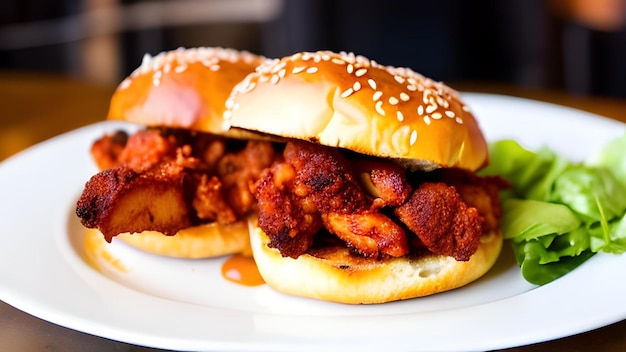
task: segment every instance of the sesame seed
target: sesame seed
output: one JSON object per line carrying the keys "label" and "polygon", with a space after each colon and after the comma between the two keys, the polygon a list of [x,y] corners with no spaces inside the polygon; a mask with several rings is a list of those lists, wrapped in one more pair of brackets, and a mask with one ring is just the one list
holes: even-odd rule
{"label": "sesame seed", "polygon": [[417,112],[419,116],[424,115],[424,107],[421,105],[419,105],[417,109]]}
{"label": "sesame seed", "polygon": [[330,55],[328,54],[323,54],[321,57],[323,61],[329,61],[330,59]]}
{"label": "sesame seed", "polygon": [[365,68],[360,68],[362,69],[358,69],[355,73],[356,77],[360,77],[367,73],[367,69]]}
{"label": "sesame seed", "polygon": [[232,109],[234,105],[234,99],[233,97],[229,97],[226,101],[225,103],[225,107],[228,109]]}
{"label": "sesame seed", "polygon": [[454,112],[450,110],[446,110],[445,113],[446,116],[450,118],[454,118],[455,117],[455,113]]}
{"label": "sesame seed", "polygon": [[277,73],[281,70],[283,70],[286,65],[286,62],[281,62],[272,68],[271,73],[273,74]]}
{"label": "sesame seed", "polygon": [[181,65],[177,66],[174,70],[176,73],[180,73],[184,72],[187,68],[187,65]]}
{"label": "sesame seed", "polygon": [[466,105],[463,104],[462,107],[463,111],[468,112],[470,112],[470,108]]}
{"label": "sesame seed", "polygon": [[376,105],[375,103],[375,108],[378,113],[382,116],[385,116],[385,112],[382,107],[382,101],[377,101]]}
{"label": "sesame seed", "polygon": [[398,110],[396,113],[396,118],[397,116],[398,121],[402,122],[404,119],[404,117],[401,111]]}
{"label": "sesame seed", "polygon": [[318,67],[313,67],[315,66],[311,67],[310,67],[306,69],[306,73],[312,74],[318,71]]}
{"label": "sesame seed", "polygon": [[331,61],[332,62],[339,65],[342,65],[346,63],[344,60],[337,58],[332,58]]}
{"label": "sesame seed", "polygon": [[428,105],[425,110],[427,114],[430,114],[434,112],[437,108],[437,106],[435,105]]}
{"label": "sesame seed", "polygon": [[346,89],[346,90],[342,92],[341,97],[344,98],[345,98],[353,94],[354,92],[353,88],[350,88]]}
{"label": "sesame seed", "polygon": [[410,91],[412,91],[413,92],[417,90],[417,87],[414,85],[408,85],[406,88]]}
{"label": "sesame seed", "polygon": [[219,64],[214,64],[212,65],[208,68],[212,71],[218,71],[220,68]]}
{"label": "sesame seed", "polygon": [[415,130],[414,129],[411,133],[410,137],[410,141],[409,141],[411,146],[412,146],[416,143],[417,139],[417,131]]}
{"label": "sesame seed", "polygon": [[376,82],[372,79],[368,79],[368,83],[369,85],[372,89],[376,90],[377,86]]}
{"label": "sesame seed", "polygon": [[462,118],[458,117],[456,117],[455,121],[459,124],[463,124],[463,122]]}
{"label": "sesame seed", "polygon": [[162,71],[158,71],[154,73],[153,78],[153,84],[156,88],[157,87],[160,85],[160,81],[163,73]]}
{"label": "sesame seed", "polygon": [[427,115],[423,117],[423,121],[427,124],[425,125],[430,125],[431,123],[430,117]]}
{"label": "sesame seed", "polygon": [[[366,65],[370,63],[370,60],[365,57],[361,55],[357,55],[359,56],[356,56],[356,62],[360,64],[364,64]],[[373,60],[372,61],[373,63]]]}
{"label": "sesame seed", "polygon": [[400,101],[396,98],[392,96],[392,97],[389,98],[388,102],[392,105],[397,105],[399,102]]}
{"label": "sesame seed", "polygon": [[256,87],[256,83],[251,81],[246,85],[246,87],[244,93],[246,93],[251,91]]}
{"label": "sesame seed", "polygon": [[400,99],[405,102],[409,100],[410,100],[410,96],[406,93],[402,92],[401,94],[400,92]]}
{"label": "sesame seed", "polygon": [[442,114],[438,112],[435,112],[431,114],[431,116],[433,119],[437,119],[437,120],[442,118]]}
{"label": "sesame seed", "polygon": [[361,89],[361,83],[357,81],[357,83],[356,81],[353,85],[353,88],[355,92]]}
{"label": "sesame seed", "polygon": [[168,62],[164,65],[163,70],[165,74],[166,72],[166,74],[170,72],[171,68],[171,64],[172,63]]}
{"label": "sesame seed", "polygon": [[132,82],[132,80],[128,78],[126,78],[120,83],[119,88],[121,90],[127,89],[131,84]]}
{"label": "sesame seed", "polygon": [[306,68],[306,66],[301,66],[297,67],[294,67],[292,70],[292,74],[297,74],[305,70]]}
{"label": "sesame seed", "polygon": [[378,101],[381,97],[383,94],[383,92],[381,91],[376,91],[373,95],[373,97],[372,97],[374,101]]}
{"label": "sesame seed", "polygon": [[425,92],[424,90],[423,98],[422,100],[424,104],[428,104],[431,98],[430,95],[431,94],[430,90],[426,90]]}
{"label": "sesame seed", "polygon": [[286,69],[282,68],[284,69],[280,69],[282,70],[278,71],[278,75],[280,78],[284,78],[286,74]]}
{"label": "sesame seed", "polygon": [[280,77],[276,74],[274,74],[271,76],[270,83],[272,84],[276,84],[280,81]]}
{"label": "sesame seed", "polygon": [[149,66],[152,59],[152,56],[149,54],[147,53],[146,52],[142,58],[141,66],[143,67],[145,66]]}
{"label": "sesame seed", "polygon": [[399,83],[402,84],[405,82],[405,78],[399,75],[394,75],[394,79]]}
{"label": "sesame seed", "polygon": [[350,74],[352,74],[354,70],[354,66],[352,64],[348,64],[350,65],[347,65],[347,72]]}

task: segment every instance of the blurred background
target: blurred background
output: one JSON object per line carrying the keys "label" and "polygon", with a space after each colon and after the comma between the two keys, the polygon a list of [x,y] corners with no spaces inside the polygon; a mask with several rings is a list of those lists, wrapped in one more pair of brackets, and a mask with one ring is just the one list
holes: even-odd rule
{"label": "blurred background", "polygon": [[509,83],[526,87],[562,90],[571,94],[626,97],[626,0],[492,0],[474,1],[452,0],[425,1],[311,0],[5,0],[0,3],[0,70],[27,70],[60,72],[95,84],[114,85],[140,64],[144,53],[156,54],[179,47],[222,46],[248,50],[271,57],[287,55],[297,51],[323,49],[350,51],[367,56],[383,64],[409,67],[423,74],[444,82],[464,81]]}

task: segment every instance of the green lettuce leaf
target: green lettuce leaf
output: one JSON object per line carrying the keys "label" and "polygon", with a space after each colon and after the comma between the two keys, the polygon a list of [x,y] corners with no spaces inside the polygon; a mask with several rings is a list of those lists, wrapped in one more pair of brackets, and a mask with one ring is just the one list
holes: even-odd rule
{"label": "green lettuce leaf", "polygon": [[552,281],[570,272],[598,252],[619,254],[626,251],[626,133],[622,136],[612,141],[587,163],[573,163],[544,147],[535,152],[529,151],[513,140],[502,140],[490,144],[490,165],[481,171],[480,175],[500,175],[511,182],[512,190],[502,194],[502,230],[505,238],[510,240],[517,262],[525,279],[533,284],[542,285]]}
{"label": "green lettuce leaf", "polygon": [[571,209],[564,205],[534,200],[516,199],[509,199],[502,202],[503,215],[501,221],[501,226],[504,238],[511,239],[515,242],[533,240],[543,236],[557,234],[563,234],[575,230],[581,226],[581,221]]}
{"label": "green lettuce leaf", "polygon": [[502,140],[490,144],[490,163],[485,169],[481,170],[481,174],[486,175],[499,175],[507,179],[512,183],[513,197],[521,197],[525,199],[548,200],[551,193],[552,185],[557,177],[565,170],[572,165],[571,163],[553,152],[546,148],[542,148],[536,152],[532,152],[524,148],[514,140]]}
{"label": "green lettuce leaf", "polygon": [[542,262],[542,258],[551,255],[549,248],[545,248],[538,241],[532,240],[514,244],[513,247],[517,261],[520,266],[523,277],[529,282],[538,285],[544,285],[570,272],[594,255],[591,250],[586,250],[579,255],[560,257],[558,261],[552,261],[548,263]]}
{"label": "green lettuce leaf", "polygon": [[549,200],[557,203],[566,204],[583,219],[588,222],[601,221],[606,221],[621,216],[626,208],[626,187],[623,187],[614,175],[609,169],[603,168],[585,166],[581,164],[570,168],[562,173],[554,182],[552,194]]}
{"label": "green lettuce leaf", "polygon": [[600,168],[605,168],[611,170],[616,178],[621,184],[623,189],[626,188],[626,134],[621,137],[613,140],[608,143],[597,153],[591,157],[587,164],[593,166]]}
{"label": "green lettuce leaf", "polygon": [[590,249],[595,252],[605,251],[603,252],[618,254],[626,252],[626,215],[608,222],[608,232],[596,223],[590,224],[588,231],[590,235]]}

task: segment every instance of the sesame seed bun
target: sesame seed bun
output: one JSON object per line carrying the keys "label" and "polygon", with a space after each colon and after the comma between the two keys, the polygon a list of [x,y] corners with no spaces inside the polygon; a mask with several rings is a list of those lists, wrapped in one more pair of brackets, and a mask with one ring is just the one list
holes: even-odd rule
{"label": "sesame seed bun", "polygon": [[[112,96],[108,120],[122,120],[146,126],[177,128],[222,135],[226,137],[247,138],[247,134],[223,131],[222,126],[222,115],[225,109],[225,102],[232,88],[266,59],[248,52],[216,47],[198,47],[200,48],[179,49],[161,53],[153,57],[145,55],[141,64],[132,74],[121,82]],[[139,249],[156,254],[184,258],[204,258],[236,253],[249,252],[249,237],[245,218],[229,226],[215,223],[187,228],[170,237],[158,231],[145,231],[133,234],[128,233],[120,234],[117,238]]]}
{"label": "sesame seed bun", "polygon": [[168,236],[156,231],[145,231],[136,234],[124,233],[115,237],[134,247],[150,253],[172,257],[196,259],[216,257],[235,253],[250,254],[249,234],[247,226],[243,220],[230,225],[222,225],[216,222],[184,229],[172,236]]}
{"label": "sesame seed bun", "polygon": [[375,304],[426,296],[462,287],[484,275],[495,263],[501,250],[503,241],[501,233],[493,233],[482,236],[478,249],[468,261],[457,261],[451,257],[431,254],[417,257],[388,258],[381,260],[361,257],[353,254],[345,247],[341,246],[312,250],[296,259],[282,256],[278,250],[267,246],[269,238],[257,225],[255,221],[250,221],[250,229],[252,253],[260,273],[266,283],[275,290],[287,294],[346,304]]}
{"label": "sesame seed bun", "polygon": [[111,100],[108,119],[115,120],[122,120],[148,126],[163,126],[219,134],[224,134],[222,127],[222,115],[225,109],[225,102],[233,87],[265,60],[263,57],[244,51],[214,47],[181,49],[165,52],[153,57],[146,55],[141,64],[133,73],[119,84]]}
{"label": "sesame seed bun", "polygon": [[431,169],[437,167],[458,167],[475,170],[486,164],[488,152],[486,142],[475,119],[456,91],[445,85],[425,77],[409,69],[384,66],[361,56],[350,54],[321,51],[313,53],[299,53],[280,59],[268,60],[236,86],[227,101],[228,109],[224,115],[226,125],[270,134],[318,142],[324,145],[349,149],[359,153],[395,159],[412,169]]}

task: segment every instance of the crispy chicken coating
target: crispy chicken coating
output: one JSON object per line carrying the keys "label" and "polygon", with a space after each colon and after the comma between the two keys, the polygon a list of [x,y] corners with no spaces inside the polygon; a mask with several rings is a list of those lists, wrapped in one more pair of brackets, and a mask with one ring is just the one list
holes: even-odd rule
{"label": "crispy chicken coating", "polygon": [[408,201],[395,209],[395,213],[398,217],[412,232],[416,234],[424,245],[432,252],[454,257],[457,261],[467,261],[477,249],[482,233],[482,218],[476,208],[467,206],[453,186],[449,186],[444,183],[432,183],[428,182],[423,184],[413,192]]}
{"label": "crispy chicken coating", "polygon": [[173,235],[180,229],[191,225],[190,209],[183,190],[183,174],[179,173],[169,174],[138,173],[124,166],[106,170],[95,175],[87,182],[85,189],[77,203],[76,212],[84,226],[91,228],[98,228],[109,243],[115,235],[126,232],[141,232],[145,230],[156,230],[168,235]]}
{"label": "crispy chicken coating", "polygon": [[397,224],[390,218],[378,212],[367,212],[351,214],[343,214],[333,212],[323,215],[324,224],[329,231],[337,236],[362,255],[366,257],[378,258],[383,254],[395,257],[400,257],[409,253],[408,243],[405,232],[401,226]]}
{"label": "crispy chicken coating", "polygon": [[[428,250],[433,253],[451,256],[460,261],[467,261],[476,250],[482,233],[498,228],[500,215],[498,192],[507,186],[499,180],[482,179],[464,170],[441,171],[444,173],[416,173],[408,175],[402,167],[388,160],[362,158],[351,160],[346,156],[354,156],[339,150],[301,141],[288,141],[283,154],[284,159],[263,172],[256,184],[254,193],[259,205],[259,225],[270,238],[269,246],[278,249],[283,256],[296,257],[307,252],[314,243],[315,234],[323,230],[335,235],[355,252],[363,256],[377,258],[384,256],[400,257],[414,251]],[[442,178],[445,182],[433,181]]]}
{"label": "crispy chicken coating", "polygon": [[353,163],[357,172],[361,177],[362,184],[367,191],[375,198],[372,204],[374,208],[378,209],[387,206],[397,206],[403,204],[408,198],[411,193],[412,189],[411,185],[407,182],[406,170],[399,165],[389,161],[368,159],[366,160],[358,160]]}
{"label": "crispy chicken coating", "polygon": [[287,142],[284,152],[285,162],[291,164],[295,171],[294,191],[298,197],[303,198],[308,202],[312,203],[319,212],[324,213],[332,212],[347,213],[360,212],[366,210],[369,206],[368,198],[357,181],[350,163],[337,149],[324,147],[310,143],[298,141]]}
{"label": "crispy chicken coating", "polygon": [[123,151],[128,139],[128,134],[123,131],[118,131],[110,135],[106,135],[95,141],[90,149],[90,152],[99,170],[104,170],[112,168],[119,165],[119,157],[122,152]]}
{"label": "crispy chicken coating", "polygon": [[259,224],[270,238],[270,247],[279,248],[284,256],[296,257],[306,252],[313,241],[313,235],[322,228],[321,214],[332,212],[347,214],[364,211],[368,208],[367,198],[357,182],[348,161],[337,150],[299,141],[291,141],[286,144],[283,154],[285,162],[276,164],[262,175],[255,187],[255,196],[258,201],[259,213]]}
{"label": "crispy chicken coating", "polygon": [[78,202],[76,212],[86,227],[99,229],[108,241],[120,233],[153,230],[170,236],[187,227],[216,221],[222,224],[231,224],[241,219],[256,207],[251,188],[263,169],[271,165],[274,157],[274,149],[270,142],[249,141],[233,141],[210,135],[179,130],[162,130],[153,129],[138,132],[129,137],[126,142],[113,136],[105,136],[92,145],[92,154],[98,165],[110,167],[93,176],[88,182]]}
{"label": "crispy chicken coating", "polygon": [[483,227],[483,232],[489,232],[498,230],[500,225],[500,218],[502,214],[501,203],[499,199],[499,193],[511,186],[510,182],[499,176],[490,176],[480,177],[475,174],[462,169],[454,168],[449,168],[445,169],[438,169],[429,174],[428,178],[434,181],[438,180],[447,184],[454,186],[465,203],[472,207],[475,207],[484,218]]}

